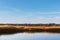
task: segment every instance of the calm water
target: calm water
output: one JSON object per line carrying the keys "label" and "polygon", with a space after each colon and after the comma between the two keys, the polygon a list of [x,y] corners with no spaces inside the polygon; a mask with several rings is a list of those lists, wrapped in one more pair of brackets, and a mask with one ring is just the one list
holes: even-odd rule
{"label": "calm water", "polygon": [[6,35],[0,35],[0,40],[60,40],[60,34],[56,34],[58,33],[54,34],[50,33],[52,34],[46,33],[29,33],[31,34],[27,33],[18,33],[18,34]]}

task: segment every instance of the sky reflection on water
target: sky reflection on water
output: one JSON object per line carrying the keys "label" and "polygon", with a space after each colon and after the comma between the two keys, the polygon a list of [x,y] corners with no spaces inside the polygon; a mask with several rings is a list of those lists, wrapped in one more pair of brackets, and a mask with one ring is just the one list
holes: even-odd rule
{"label": "sky reflection on water", "polygon": [[43,33],[30,33],[32,34],[24,33],[18,33],[18,34],[6,35],[2,35],[0,36],[0,40],[60,40],[60,34],[55,34]]}

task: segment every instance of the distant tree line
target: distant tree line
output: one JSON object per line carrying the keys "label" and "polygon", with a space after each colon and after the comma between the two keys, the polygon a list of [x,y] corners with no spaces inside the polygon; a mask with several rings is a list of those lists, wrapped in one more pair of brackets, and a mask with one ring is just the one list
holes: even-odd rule
{"label": "distant tree line", "polygon": [[48,24],[0,24],[1,25],[7,25],[18,26],[60,26],[60,24],[50,23]]}

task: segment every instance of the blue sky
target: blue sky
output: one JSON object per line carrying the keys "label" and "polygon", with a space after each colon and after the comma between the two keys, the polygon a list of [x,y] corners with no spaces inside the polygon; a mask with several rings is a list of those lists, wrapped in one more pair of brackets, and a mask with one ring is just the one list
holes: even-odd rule
{"label": "blue sky", "polygon": [[60,23],[60,0],[0,0],[0,23]]}

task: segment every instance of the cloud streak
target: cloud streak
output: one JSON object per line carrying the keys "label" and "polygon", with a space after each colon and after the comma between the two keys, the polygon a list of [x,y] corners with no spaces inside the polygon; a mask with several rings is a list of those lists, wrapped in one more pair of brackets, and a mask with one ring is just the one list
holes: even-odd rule
{"label": "cloud streak", "polygon": [[[9,7],[3,7],[5,8],[2,7],[0,11],[0,15],[1,13],[0,18],[0,23],[60,23],[60,16],[52,16],[51,18],[52,13],[53,14],[60,13],[60,12],[30,12],[22,11],[18,9]],[[46,16],[47,15],[48,15],[50,16]],[[50,14],[51,14],[51,15],[50,15]]]}

